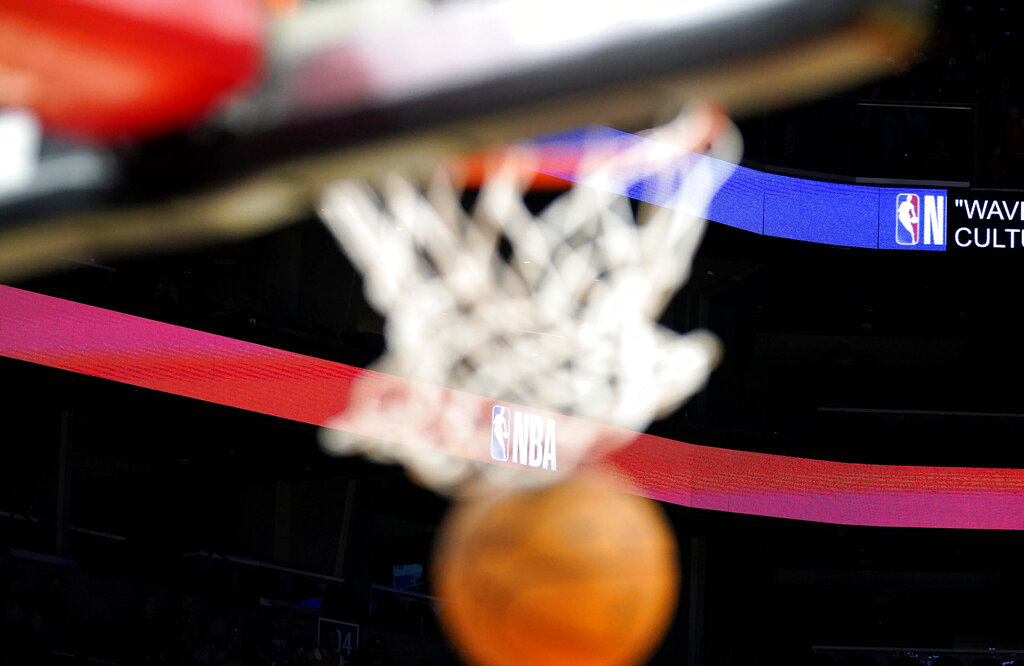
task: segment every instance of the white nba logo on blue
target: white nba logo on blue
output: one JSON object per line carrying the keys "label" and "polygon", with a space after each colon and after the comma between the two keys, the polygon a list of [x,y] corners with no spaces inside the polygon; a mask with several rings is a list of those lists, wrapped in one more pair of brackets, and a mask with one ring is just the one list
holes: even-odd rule
{"label": "white nba logo on blue", "polygon": [[897,218],[895,238],[897,245],[917,245],[919,241],[920,225],[920,200],[918,194],[908,193],[900,193],[897,198]]}
{"label": "white nba logo on blue", "polygon": [[492,458],[499,461],[508,461],[509,441],[511,425],[510,410],[506,407],[495,405],[492,409],[491,454]]}

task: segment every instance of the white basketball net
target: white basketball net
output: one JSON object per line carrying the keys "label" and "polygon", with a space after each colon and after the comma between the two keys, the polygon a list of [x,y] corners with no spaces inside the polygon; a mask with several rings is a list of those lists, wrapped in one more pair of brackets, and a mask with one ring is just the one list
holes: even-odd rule
{"label": "white basketball net", "polygon": [[[387,176],[376,191],[362,182],[339,182],[329,187],[322,201],[322,217],[363,276],[369,302],[386,316],[386,353],[374,369],[411,380],[399,394],[381,395],[381,381],[371,375],[356,381],[350,405],[324,433],[324,447],[337,453],[365,452],[376,459],[403,463],[413,476],[436,490],[453,490],[470,476],[483,475],[517,485],[551,479],[551,475],[516,473],[480,460],[481,424],[466,415],[479,411],[479,396],[581,418],[573,433],[559,432],[559,470],[564,472],[586,456],[600,427],[584,420],[643,430],[657,415],[675,408],[702,386],[718,356],[718,342],[706,331],[679,335],[655,323],[666,304],[686,278],[705,223],[702,216],[713,194],[729,174],[739,154],[739,136],[731,124],[715,137],[708,158],[688,152],[708,134],[707,111],[678,119],[615,151],[596,150],[581,163],[582,181],[535,215],[524,204],[523,162],[531,152],[511,153],[483,185],[471,213],[464,211],[448,170],[437,168],[424,189],[396,172]],[[649,206],[638,223],[628,198],[614,193],[642,178],[677,185],[661,206]],[[491,423],[482,425],[485,439]]]}

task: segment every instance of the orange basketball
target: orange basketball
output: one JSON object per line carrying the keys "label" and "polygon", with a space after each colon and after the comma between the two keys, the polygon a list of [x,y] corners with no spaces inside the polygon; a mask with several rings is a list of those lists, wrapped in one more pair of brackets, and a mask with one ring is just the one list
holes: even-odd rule
{"label": "orange basketball", "polygon": [[488,666],[523,665],[619,666],[639,663],[653,650],[665,632],[676,605],[679,577],[675,538],[656,503],[617,491],[593,479],[575,478],[554,486],[468,500],[456,505],[441,532],[433,564],[434,591],[442,600],[440,621],[449,638],[470,662]]}

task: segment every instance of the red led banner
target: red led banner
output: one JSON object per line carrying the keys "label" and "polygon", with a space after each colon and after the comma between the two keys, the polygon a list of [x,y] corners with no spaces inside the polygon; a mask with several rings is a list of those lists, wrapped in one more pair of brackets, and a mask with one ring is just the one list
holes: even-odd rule
{"label": "red led banner", "polygon": [[[693,508],[852,525],[970,529],[1024,529],[1024,470],[855,464],[737,451],[694,445],[644,434],[628,433],[634,441],[607,457],[609,462],[648,497]],[[406,380],[346,365],[11,288],[0,285],[0,355],[137,386],[321,426],[346,407],[356,377],[373,377],[383,388],[402,391]],[[489,440],[482,436],[480,459],[489,459]],[[601,428],[609,437],[620,438],[628,434],[613,428]],[[484,414],[494,402],[474,395]]]}

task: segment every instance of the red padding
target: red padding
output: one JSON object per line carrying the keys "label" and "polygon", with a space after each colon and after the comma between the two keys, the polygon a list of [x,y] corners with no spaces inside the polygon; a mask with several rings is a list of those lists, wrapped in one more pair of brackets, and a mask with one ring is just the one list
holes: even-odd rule
{"label": "red padding", "polygon": [[0,0],[0,106],[27,106],[35,110],[49,130],[81,138],[108,141],[149,135],[184,125],[212,109],[229,94],[254,81],[260,63],[266,12],[259,0]]}

